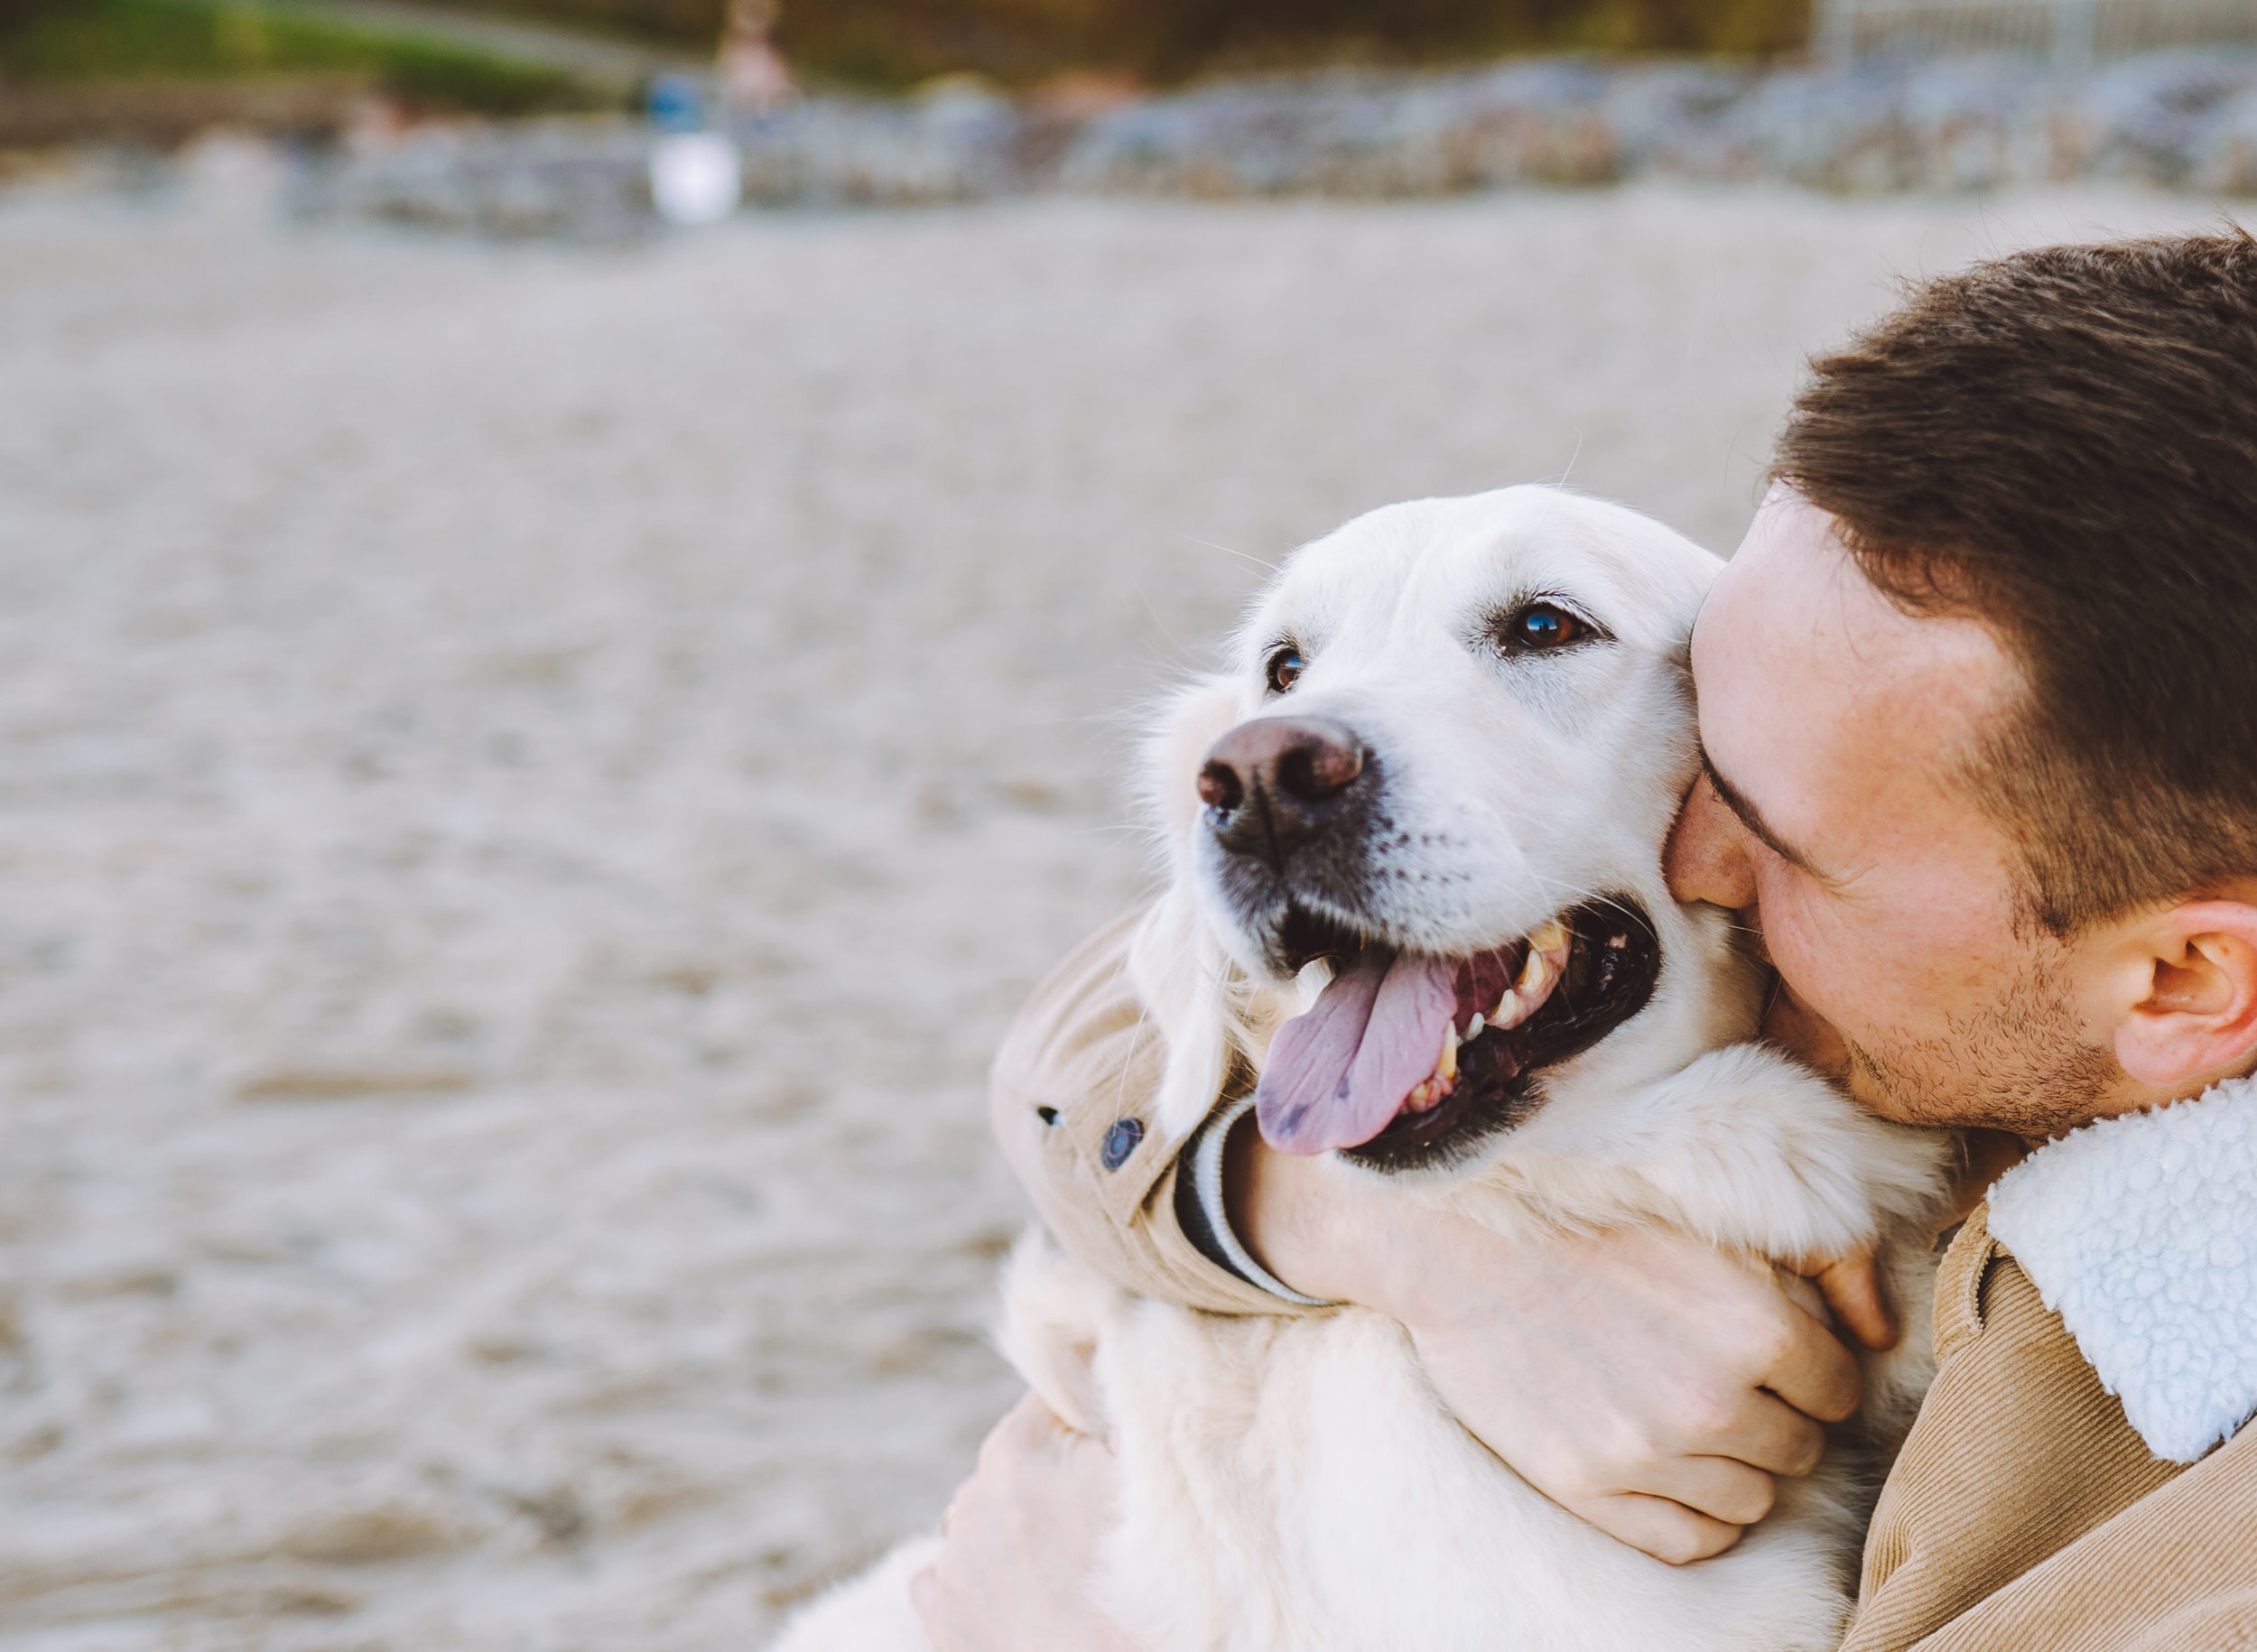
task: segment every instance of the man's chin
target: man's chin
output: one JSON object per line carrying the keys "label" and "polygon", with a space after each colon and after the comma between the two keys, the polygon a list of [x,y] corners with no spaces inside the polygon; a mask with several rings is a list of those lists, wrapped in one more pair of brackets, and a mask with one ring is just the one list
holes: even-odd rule
{"label": "man's chin", "polygon": [[1895,1123],[1928,1128],[1949,1128],[1991,1122],[1960,1117],[1953,1105],[1963,1099],[1937,1093],[1937,1087],[1915,1081],[1912,1076],[1848,1039],[1836,1026],[1808,1007],[1780,980],[1775,979],[1775,988],[1760,1027],[1762,1035],[1843,1088],[1865,1110]]}
{"label": "man's chin", "polygon": [[[2109,1052],[2081,1043],[2065,1001],[2052,979],[2040,974],[2018,982],[1995,1003],[1950,1019],[1933,1037],[1883,1049],[1858,1042],[1805,1004],[1779,977],[1760,1026],[1762,1035],[1842,1086],[1866,1110],[1892,1122],[1922,1128],[1995,1130],[2030,1142],[2056,1136],[2106,1113],[2125,1076]],[[1943,1051],[1968,1053],[1960,1061],[1939,1060]]]}
{"label": "man's chin", "polygon": [[2059,1136],[2113,1110],[2112,1091],[2122,1073],[2105,1052],[2064,1040],[2019,1063],[2002,1059],[1975,1072],[1935,1072],[1911,1062],[1890,1062],[1860,1046],[1850,1044],[1846,1089],[1861,1107],[1893,1122],[1923,1128],[1997,1132],[2032,1144]]}
{"label": "man's chin", "polygon": [[1951,1098],[1937,1095],[1934,1087],[1913,1082],[1905,1074],[1874,1058],[1868,1051],[1844,1043],[1845,1069],[1835,1076],[1859,1105],[1877,1117],[1902,1125],[1942,1128],[1961,1128],[1983,1122],[1958,1116]]}

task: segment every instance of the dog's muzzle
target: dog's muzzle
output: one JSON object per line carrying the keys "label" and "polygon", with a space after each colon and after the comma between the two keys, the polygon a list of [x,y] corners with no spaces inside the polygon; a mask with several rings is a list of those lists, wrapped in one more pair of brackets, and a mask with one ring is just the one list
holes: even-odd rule
{"label": "dog's muzzle", "polygon": [[1269,1050],[1257,1100],[1262,1133],[1274,1147],[1296,1153],[1338,1151],[1376,1170],[1400,1171],[1445,1166],[1500,1131],[1515,1128],[1542,1104],[1541,1071],[1587,1050],[1643,1008],[1659,977],[1658,937],[1635,899],[1608,895],[1560,913],[1526,935],[1446,954],[1405,951],[1372,911],[1375,846],[1392,838],[1378,755],[1346,724],[1324,717],[1271,715],[1234,727],[1211,747],[1198,780],[1217,889],[1277,977],[1293,976],[1315,959],[1329,961],[1330,979],[1314,1006],[1280,1029]]}
{"label": "dog's muzzle", "polygon": [[[1379,756],[1348,726],[1327,718],[1273,716],[1252,719],[1230,730],[1210,749],[1197,783],[1216,883],[1243,933],[1261,947],[1271,968],[1282,976],[1293,974],[1312,957],[1336,954],[1353,935],[1331,933],[1334,922],[1360,931],[1370,923],[1371,834],[1384,826],[1383,778]],[[1304,935],[1313,921],[1327,933]]]}
{"label": "dog's muzzle", "polygon": [[1211,748],[1198,779],[1198,793],[1207,810],[1207,824],[1221,849],[1283,873],[1289,860],[1358,810],[1377,786],[1377,763],[1352,730],[1330,718],[1281,717],[1257,718],[1231,729]]}

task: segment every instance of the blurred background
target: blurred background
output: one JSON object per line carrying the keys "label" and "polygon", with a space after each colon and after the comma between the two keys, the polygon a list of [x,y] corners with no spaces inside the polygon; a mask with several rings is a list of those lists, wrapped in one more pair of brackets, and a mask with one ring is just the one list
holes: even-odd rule
{"label": "blurred background", "polygon": [[1009,1013],[1048,966],[1145,886],[1126,765],[1141,707],[1210,653],[1268,563],[1352,513],[1398,497],[1562,478],[1732,548],[1803,357],[1889,303],[1896,283],[2018,245],[2243,218],[2252,101],[2246,5],[1800,9],[1781,0],[1342,0],[1290,6],[1064,0],[788,0],[785,12],[677,0],[443,7],[399,0],[0,0],[0,1647],[54,1651],[755,1647],[791,1604],[931,1521],[1016,1386],[985,1340],[992,1269],[1026,1209],[984,1137],[983,1070]]}

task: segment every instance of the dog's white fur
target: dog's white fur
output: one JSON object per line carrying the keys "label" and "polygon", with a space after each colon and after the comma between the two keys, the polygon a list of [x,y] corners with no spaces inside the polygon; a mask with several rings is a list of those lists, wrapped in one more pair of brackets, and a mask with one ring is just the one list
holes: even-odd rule
{"label": "dog's white fur", "polygon": [[[1337,719],[1382,757],[1395,834],[1371,848],[1372,894],[1358,925],[1394,944],[1448,956],[1502,943],[1594,894],[1634,895],[1659,933],[1664,968],[1649,1006],[1595,1047],[1544,1075],[1545,1106],[1458,1169],[1396,1179],[1401,1197],[1444,1201],[1504,1232],[1543,1223],[1667,1222],[1753,1255],[1788,1259],[1879,1245],[1909,1332],[1899,1350],[1867,1360],[1867,1402],[1811,1480],[1784,1482],[1777,1509],[1724,1556],[1675,1569],[1614,1542],[1528,1488],[1442,1410],[1398,1325],[1357,1308],[1296,1317],[1221,1317],[1127,1295],[1031,1235],[1008,1267],[1004,1346],[1032,1385],[1073,1425],[1110,1440],[1122,1470],[1123,1497],[1094,1584],[1100,1603],[1145,1647],[1279,1652],[1459,1648],[1816,1648],[1835,1645],[1845,1622],[1869,1490],[1929,1378],[1927,1234],[1939,1211],[1939,1146],[1876,1120],[1781,1055],[1752,1044],[1756,982],[1715,910],[1678,908],[1663,885],[1661,845],[1698,761],[1685,659],[1691,621],[1718,563],[1701,549],[1630,511],[1548,488],[1528,487],[1377,510],[1301,551],[1258,603],[1238,639],[1236,670],[1196,685],[1171,705],[1148,753],[1169,855],[1167,888],[1135,941],[1131,970],[1171,1052],[1157,1122],[1174,1138],[1194,1128],[1217,1094],[1233,1048],[1258,1066],[1274,1029],[1302,1007],[1219,897],[1191,781],[1213,738],[1267,709]],[[910,1550],[804,1612],[780,1652],[906,1652],[924,1647],[901,1602]],[[1495,617],[1536,596],[1556,598],[1604,628],[1605,641],[1513,659],[1491,645]],[[1266,696],[1263,658],[1282,638],[1296,643],[1308,665],[1284,701]],[[1335,1158],[1332,1174],[1373,1174]]]}

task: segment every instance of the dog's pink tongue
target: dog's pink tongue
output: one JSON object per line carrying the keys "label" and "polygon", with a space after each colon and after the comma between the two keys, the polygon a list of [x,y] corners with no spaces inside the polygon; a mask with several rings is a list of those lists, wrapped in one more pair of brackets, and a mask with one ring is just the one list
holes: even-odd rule
{"label": "dog's pink tongue", "polygon": [[1274,1038],[1257,1093],[1257,1116],[1264,1139],[1281,1151],[1309,1155],[1361,1144],[1381,1132],[1398,1112],[1410,1091],[1434,1072],[1455,1004],[1454,963],[1415,954],[1392,956],[1370,948],[1355,966],[1334,978],[1309,1012],[1284,1026]]}

